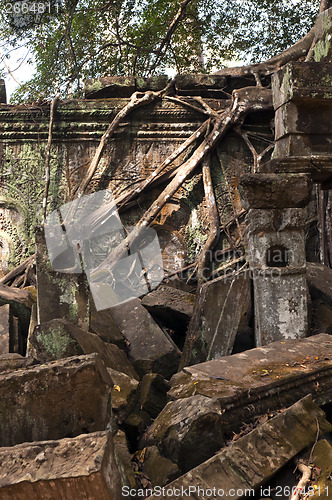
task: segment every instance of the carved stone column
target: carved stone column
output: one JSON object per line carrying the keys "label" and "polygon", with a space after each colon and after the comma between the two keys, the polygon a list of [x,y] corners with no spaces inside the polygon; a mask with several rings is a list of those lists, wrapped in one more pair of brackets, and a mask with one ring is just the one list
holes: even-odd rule
{"label": "carved stone column", "polygon": [[241,180],[241,194],[244,206],[249,210],[247,217],[247,231],[250,269],[254,285],[255,327],[256,346],[265,345],[277,340],[301,338],[307,336],[308,324],[307,295],[305,269],[306,269],[304,227],[305,219],[303,207],[309,202],[312,187],[312,183],[309,177],[305,175],[252,174],[243,176]]}

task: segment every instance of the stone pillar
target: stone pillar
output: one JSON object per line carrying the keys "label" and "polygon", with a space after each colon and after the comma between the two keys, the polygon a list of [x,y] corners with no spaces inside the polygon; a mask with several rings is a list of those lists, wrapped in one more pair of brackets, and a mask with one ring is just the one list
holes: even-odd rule
{"label": "stone pillar", "polygon": [[305,215],[303,208],[309,201],[312,185],[310,178],[305,175],[252,174],[243,176],[241,180],[241,193],[244,206],[249,210],[247,217],[247,232],[249,251],[249,262],[254,285],[255,323],[256,346],[262,346],[278,340],[306,337],[308,328],[307,305],[305,243],[304,231]]}

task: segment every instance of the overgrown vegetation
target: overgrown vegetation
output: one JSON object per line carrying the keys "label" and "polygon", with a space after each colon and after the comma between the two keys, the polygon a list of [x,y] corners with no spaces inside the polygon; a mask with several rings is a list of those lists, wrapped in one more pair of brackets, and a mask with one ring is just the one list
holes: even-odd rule
{"label": "overgrown vegetation", "polygon": [[[82,96],[84,78],[108,75],[121,75],[148,76],[173,70],[178,73],[199,72],[208,73],[226,66],[235,61],[258,62],[275,55],[301,38],[311,27],[319,7],[318,0],[209,0],[110,0],[50,0],[40,4],[27,0],[17,1],[5,0],[0,2],[0,35],[2,42],[1,52],[3,65],[16,48],[25,47],[23,58],[35,65],[35,73],[32,79],[22,85],[12,97],[13,102],[30,102],[41,99],[47,99],[60,91],[63,96]],[[3,72],[9,70],[4,65]]]}

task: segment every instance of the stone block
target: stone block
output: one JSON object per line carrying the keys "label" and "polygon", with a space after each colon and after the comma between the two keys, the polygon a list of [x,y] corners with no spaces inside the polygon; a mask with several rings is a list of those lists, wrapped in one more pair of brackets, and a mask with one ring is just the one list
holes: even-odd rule
{"label": "stone block", "polygon": [[149,372],[159,373],[167,378],[174,374],[177,369],[180,357],[180,352],[172,340],[164,333],[141,303],[140,299],[133,299],[112,308],[110,313],[121,332],[128,342],[128,356],[139,376]]}
{"label": "stone block", "polygon": [[38,323],[44,323],[56,318],[63,318],[78,324],[82,328],[89,329],[89,299],[87,283],[83,274],[71,274],[61,273],[53,270],[49,261],[47,248],[43,230],[39,228],[36,232],[35,236],[36,244],[36,267],[38,284],[37,293]]}
{"label": "stone block", "polygon": [[251,283],[249,273],[243,272],[231,278],[232,279],[222,277],[206,283],[202,287],[199,294],[191,321],[188,328],[186,340],[180,365],[180,367],[206,361],[210,359],[216,359],[222,356],[231,354],[241,319],[251,306]]}
{"label": "stone block", "polygon": [[152,446],[144,449],[144,460],[142,468],[142,472],[147,475],[151,482],[152,487],[160,486],[160,487],[164,486],[178,477],[180,473],[178,466],[170,460],[162,456],[156,446]]}
{"label": "stone block", "polygon": [[[248,490],[253,491],[266,482],[291,459],[297,454],[314,443],[318,427],[320,437],[331,430],[332,426],[326,419],[324,412],[312,402],[310,394],[267,422],[261,425],[245,436],[239,439],[230,446],[224,449],[208,460],[166,486],[169,493],[168,498],[177,498],[176,493],[183,490],[187,492],[183,497],[195,500],[200,496],[212,498],[239,499],[247,496],[243,491]],[[150,499],[158,498],[155,494]],[[213,490],[217,493],[206,493]],[[199,491],[207,492],[198,494]]]}
{"label": "stone block", "polygon": [[135,78],[128,76],[107,76],[103,77],[95,78],[85,80],[84,85],[85,99],[100,99],[120,97],[124,98],[129,97],[135,92]]}
{"label": "stone block", "polygon": [[149,90],[156,91],[163,90],[167,85],[169,79],[167,75],[157,75],[149,78],[137,77],[136,78],[136,90],[140,92],[144,92]]}
{"label": "stone block", "polygon": [[221,409],[217,399],[211,399],[202,395],[197,395],[182,399],[168,403],[164,409],[148,429],[141,443],[144,446],[151,446],[156,445],[162,454],[167,458],[178,464],[179,468],[184,472],[189,470],[208,458],[217,451],[224,445],[223,430],[221,422]]}
{"label": "stone block", "polygon": [[4,79],[0,79],[0,103],[6,104],[7,100],[6,91],[5,81]]}
{"label": "stone block", "polygon": [[4,305],[0,306],[0,355],[9,353],[10,349],[10,307],[8,303]]}
{"label": "stone block", "polygon": [[[243,424],[252,422],[257,415],[264,415],[268,412],[282,409],[293,404],[300,398],[310,394],[318,405],[322,405],[332,402],[332,336],[325,334],[321,334],[309,338],[274,342],[265,347],[259,347],[246,352],[225,357],[185,368],[171,378],[171,388],[167,395],[170,400],[179,400],[185,405],[186,398],[196,395],[201,395],[219,401],[222,412],[222,425],[224,433],[233,432],[238,432]],[[153,423],[163,428],[168,425],[167,421],[163,422],[161,418],[162,412]],[[164,411],[168,408],[168,413],[172,413],[172,403],[168,403]]]}
{"label": "stone block", "polygon": [[88,432],[93,432],[106,429],[111,417],[111,405],[110,401],[112,382],[102,361],[96,353],[88,356],[73,357],[0,375],[0,446],[12,446],[18,443],[61,438],[68,435],[73,436]]}
{"label": "stone block", "polygon": [[142,298],[142,304],[150,313],[164,322],[164,324],[173,329],[184,328],[187,326],[193,313],[196,298],[194,294],[188,293],[169,286],[162,285]]}
{"label": "stone block", "polygon": [[145,411],[153,418],[157,417],[157,416],[167,403],[167,399],[166,395],[168,390],[170,389],[170,385],[161,375],[157,374],[150,373],[144,375],[141,381],[139,389],[139,394],[140,406],[143,411]]}
{"label": "stone block", "polygon": [[126,436],[124,432],[119,429],[113,438],[115,453],[115,457],[118,468],[120,475],[122,488],[126,486],[131,489],[135,489],[136,487],[135,473],[131,465],[131,455],[128,449],[128,446]]}
{"label": "stone block", "polygon": [[135,407],[138,399],[138,393],[137,393],[139,382],[134,378],[130,377],[124,373],[108,368],[108,372],[114,384],[112,391],[112,409],[116,424],[121,425]]}
{"label": "stone block", "polygon": [[[281,172],[310,173],[314,181],[324,182],[331,176],[332,170],[331,153],[332,155],[331,142],[332,130],[331,126],[332,94],[331,80],[332,64],[324,58],[328,53],[328,48],[331,44],[328,38],[332,35],[326,32],[319,41],[315,38],[316,44],[313,52],[318,51],[325,43],[325,50],[319,55],[314,53],[314,62],[289,63],[273,75],[272,84],[275,113],[275,131],[276,143],[271,162],[265,167],[270,171]],[[332,10],[329,9],[328,22],[331,30]],[[319,16],[321,21],[324,17],[324,13]],[[319,62],[321,56],[323,62]]]}
{"label": "stone block", "polygon": [[310,201],[312,190],[312,180],[308,175],[274,174],[245,174],[241,176],[239,188],[243,207],[247,210],[250,208],[257,209],[300,208],[305,207]]}
{"label": "stone block", "polygon": [[188,95],[197,95],[198,92],[201,96],[202,91],[214,90],[214,91],[222,89],[227,86],[227,77],[220,75],[191,74],[176,75],[176,86],[178,91],[184,92]]}
{"label": "stone block", "polygon": [[312,300],[316,300],[320,299],[329,306],[332,307],[332,269],[324,265],[315,263],[307,262],[306,265],[306,277],[309,287],[309,289]]}
{"label": "stone block", "polygon": [[103,342],[98,335],[85,331],[76,325],[64,319],[55,319],[48,322],[36,326],[33,333],[29,339],[30,351],[30,355],[43,362],[84,354],[98,353],[101,358],[104,362],[105,366],[126,374],[131,377],[138,379],[138,376],[128,359],[125,353],[115,345]]}
{"label": "stone block", "polygon": [[305,337],[308,332],[308,318],[307,293],[305,271],[305,241],[303,228],[304,224],[305,210],[296,208],[289,208],[285,209],[250,209],[247,216],[247,229],[250,269],[254,284],[255,326],[256,345],[265,345],[276,340]]}
{"label": "stone block", "polygon": [[0,461],[1,465],[0,478],[0,496],[2,500],[18,500],[35,499],[52,500],[60,498],[64,500],[81,499],[113,500],[121,497],[121,485],[120,476],[114,455],[114,447],[111,432],[105,431],[77,436],[79,437],[20,444],[9,448],[0,448]]}
{"label": "stone block", "polygon": [[105,342],[117,345],[119,348],[124,349],[125,347],[125,340],[119,329],[115,323],[110,313],[110,310],[108,309],[97,311],[93,302],[91,300],[90,311],[90,331],[96,334]]}
{"label": "stone block", "polygon": [[27,368],[35,363],[31,358],[24,357],[17,353],[8,353],[6,354],[0,355],[0,371],[1,373],[14,371],[20,369]]}

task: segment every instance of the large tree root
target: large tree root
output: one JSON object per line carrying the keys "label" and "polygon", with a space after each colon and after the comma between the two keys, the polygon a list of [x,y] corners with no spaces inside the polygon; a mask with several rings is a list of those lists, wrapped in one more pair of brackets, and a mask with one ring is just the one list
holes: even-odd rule
{"label": "large tree root", "polygon": [[198,284],[199,288],[206,281],[205,274],[209,260],[211,261],[211,253],[215,246],[218,240],[220,232],[219,227],[219,220],[218,211],[214,194],[210,166],[210,158],[208,157],[202,161],[202,169],[204,190],[209,223],[209,230],[208,237],[204,245],[199,258],[197,270],[198,274]]}
{"label": "large tree root", "polygon": [[137,224],[137,230],[128,235],[125,241],[116,247],[100,265],[98,266],[93,274],[93,279],[101,279],[104,274],[108,274],[116,262],[126,253],[126,249],[132,245],[141,234],[144,229],[150,224],[187,178],[213,149],[225,135],[230,128],[243,120],[248,113],[272,109],[272,95],[269,89],[260,88],[259,90],[255,87],[248,87],[233,91],[233,101],[230,107],[219,116],[212,119],[213,128],[194,152],[188,160],[184,162],[176,175],[141,218]]}

